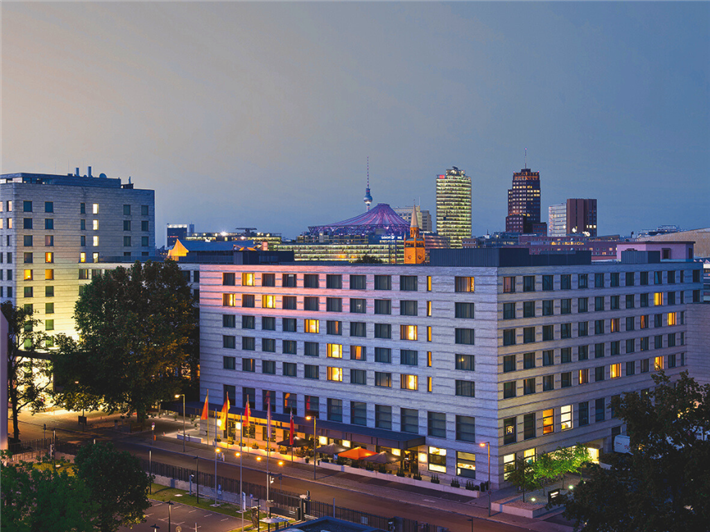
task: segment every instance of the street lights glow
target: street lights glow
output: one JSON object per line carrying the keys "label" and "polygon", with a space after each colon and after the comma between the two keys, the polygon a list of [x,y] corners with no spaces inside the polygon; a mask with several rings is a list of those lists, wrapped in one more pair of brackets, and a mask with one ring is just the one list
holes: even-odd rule
{"label": "street lights glow", "polygon": [[490,442],[480,442],[479,445],[481,447],[487,447],[488,461],[488,481],[487,485],[488,497],[488,512],[489,518],[491,515],[491,495],[490,476],[491,472],[490,463]]}
{"label": "street lights glow", "polygon": [[316,421],[317,419],[315,415],[307,416],[305,420],[309,420],[313,419],[313,463],[314,481],[316,478]]}
{"label": "street lights glow", "polygon": [[176,394],[174,399],[179,399],[182,395],[183,403],[183,451],[184,453],[186,449],[185,444],[186,435],[185,422],[185,394]]}

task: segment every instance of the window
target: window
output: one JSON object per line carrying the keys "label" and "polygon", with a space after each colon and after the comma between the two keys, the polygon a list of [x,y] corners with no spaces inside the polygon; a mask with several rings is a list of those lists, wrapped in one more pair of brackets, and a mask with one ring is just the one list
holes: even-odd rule
{"label": "window", "polygon": [[242,297],[242,307],[245,308],[254,308],[255,306],[255,296],[251,294],[244,294]]}
{"label": "window", "polygon": [[[262,308],[273,309],[277,308],[276,307],[276,297],[273,295],[262,295]],[[317,303],[317,297],[316,299],[316,305]]]}
{"label": "window", "polygon": [[504,399],[516,397],[516,381],[512,381],[510,382],[505,382],[503,385],[503,395]]}
{"label": "window", "polygon": [[142,231],[146,232],[149,231],[149,221],[145,220],[143,221],[141,221],[141,231]]}
{"label": "window", "polygon": [[23,201],[23,212],[33,212],[32,209],[32,201]]}
{"label": "window", "polygon": [[543,300],[542,303],[542,312],[543,316],[550,316],[554,314],[554,301],[552,300]]}
{"label": "window", "polygon": [[565,348],[561,348],[560,353],[561,363],[569,363],[572,361],[571,352],[571,348],[567,347]]}
{"label": "window", "polygon": [[255,349],[255,338],[251,337],[242,337],[242,350],[254,351]]}
{"label": "window", "polygon": [[523,427],[524,425],[524,432],[523,439],[526,440],[536,437],[535,414],[534,413],[524,415]]}
{"label": "window", "polygon": [[633,339],[627,339],[626,342],[626,353],[629,354],[635,352],[635,340]]}
{"label": "window", "polygon": [[[266,361],[262,361],[262,373],[265,374],[275,374],[276,372],[276,365],[275,361],[268,361],[264,360]],[[272,407],[274,406],[272,401]]]}
{"label": "window", "polygon": [[649,350],[649,337],[644,337],[640,339],[640,349],[641,351],[645,351]]}
{"label": "window", "polygon": [[327,401],[327,419],[331,421],[342,422],[342,400],[338,399],[330,399],[330,397]]}
{"label": "window", "polygon": [[366,275],[350,275],[349,280],[350,290],[366,290]]}
{"label": "window", "polygon": [[604,366],[600,366],[595,368],[594,367],[595,373],[595,382],[599,382],[604,380],[605,378],[605,368]]}
{"label": "window", "polygon": [[297,274],[282,274],[282,287],[296,287],[297,285]]}
{"label": "window", "polygon": [[45,286],[45,297],[54,297],[54,286]]}
{"label": "window", "polygon": [[24,287],[24,297],[27,298],[33,297],[33,287],[26,287],[28,286]]}
{"label": "window", "polygon": [[585,426],[589,424],[589,402],[584,402],[579,404],[578,408],[579,418],[579,426]]}
{"label": "window", "polygon": [[542,328],[543,337],[543,341],[549,341],[554,340],[554,326],[552,325],[544,325]]}
{"label": "window", "polygon": [[[89,271],[88,269],[82,268],[83,269],[79,269],[79,279],[82,280],[88,280],[89,278]],[[31,270],[25,270],[25,276],[26,276],[28,271],[31,272]],[[24,279],[27,280],[26,278]]]}
{"label": "window", "polygon": [[633,331],[635,328],[635,318],[633,317],[627,317],[626,320],[626,331]]}
{"label": "window", "polygon": [[400,377],[400,388],[406,390],[418,391],[418,377],[415,375],[402,374]]}
{"label": "window", "polygon": [[242,360],[242,371],[247,372],[255,372],[255,359],[249,358],[245,358],[243,359]]}
{"label": "window", "polygon": [[675,333],[670,333],[672,334],[668,334],[668,347],[675,347],[676,345],[676,337]]}
{"label": "window", "polygon": [[602,273],[595,273],[595,284],[595,288],[604,288],[605,283],[604,280],[604,274]]}
{"label": "window", "polygon": [[400,276],[400,291],[417,291],[418,287],[417,276]]}
{"label": "window", "polygon": [[503,373],[511,372],[516,370],[516,355],[508,355],[503,357]]}
{"label": "window", "polygon": [[366,403],[362,402],[356,402],[352,401],[351,404],[351,423],[356,425],[367,426],[367,407]]}
{"label": "window", "polygon": [[[578,362],[579,361],[583,361],[588,360],[589,356],[589,346],[587,345],[581,345],[577,347]],[[599,344],[602,345],[603,348],[603,344]]]}
{"label": "window", "polygon": [[603,397],[599,399],[595,400],[595,421],[600,422],[605,420],[605,401]]}
{"label": "window", "polygon": [[222,284],[226,286],[234,286],[235,284],[235,274],[233,273],[223,273],[222,276]]}
{"label": "window", "polygon": [[655,271],[654,274],[654,283],[655,285],[659,285],[663,283],[662,282],[663,272],[659,271]]}
{"label": "window", "polygon": [[503,319],[515,319],[516,317],[516,310],[515,303],[504,303],[503,306]]}
{"label": "window", "polygon": [[364,361],[367,359],[366,352],[366,347],[362,346],[350,345],[350,360],[359,360]]}
{"label": "window", "polygon": [[511,444],[516,442],[516,417],[504,419],[504,444]]}
{"label": "window", "polygon": [[571,275],[569,274],[564,274],[560,276],[560,286],[561,290],[569,290],[572,288]]}
{"label": "window", "polygon": [[284,354],[296,354],[297,352],[297,343],[296,341],[288,340],[283,340],[282,345],[282,349]]}
{"label": "window", "polygon": [[317,297],[310,297],[306,296],[308,297],[304,297],[304,310],[311,311],[318,311],[319,309],[319,298]]}
{"label": "window", "polygon": [[276,348],[275,339],[271,338],[262,338],[262,351],[265,352],[275,352]]}
{"label": "window", "polygon": [[350,337],[366,337],[366,323],[362,322],[350,322]]}
{"label": "window", "polygon": [[610,274],[610,286],[613,287],[618,287],[619,285],[620,279],[620,275],[618,272],[614,272]]}
{"label": "window", "polygon": [[375,323],[375,338],[391,339],[391,325],[389,324]]}
{"label": "window", "polygon": [[561,430],[563,431],[568,430],[573,428],[572,405],[566,405],[561,407],[560,412]]}
{"label": "window", "polygon": [[319,276],[316,274],[304,274],[304,288],[318,288],[319,286]]}
{"label": "window", "polygon": [[428,436],[436,437],[441,438],[446,438],[446,413],[428,412],[427,415],[428,427],[427,432]]}
{"label": "window", "polygon": [[620,355],[620,350],[621,352],[620,345],[620,341],[615,341],[610,343],[610,354],[611,356],[615,356]]}
{"label": "window", "polygon": [[[54,320],[52,319],[46,319],[45,322],[45,330],[48,331],[53,331],[54,329]],[[52,338],[48,338],[47,340],[52,340]],[[49,343],[47,346],[50,347]]]}
{"label": "window", "polygon": [[544,350],[543,353],[543,366],[550,366],[554,365],[554,351],[552,350]]}
{"label": "window", "polygon": [[99,220],[96,220],[96,219],[92,221],[92,228],[94,231],[99,230]]}
{"label": "window", "polygon": [[391,315],[391,300],[374,300],[374,313],[382,315]]}
{"label": "window", "polygon": [[45,221],[45,229],[48,230],[53,230],[54,228],[54,219],[50,218],[46,218]]}
{"label": "window", "polygon": [[360,370],[350,369],[350,380],[351,384],[355,384],[366,385],[366,370]]}
{"label": "window", "polygon": [[663,315],[661,314],[655,314],[654,317],[654,328],[661,328],[663,325]]}
{"label": "window", "polygon": [[276,328],[276,319],[273,317],[262,317],[262,330],[275,330]]}
{"label": "window", "polygon": [[392,406],[375,405],[375,427],[384,429],[391,430],[392,426]]}
{"label": "window", "polygon": [[131,242],[131,237],[129,236],[124,236],[123,239],[123,246],[125,247],[129,247],[132,245]]}
{"label": "window", "polygon": [[342,344],[332,344],[328,343],[327,346],[327,358],[342,358]]}
{"label": "window", "polygon": [[350,313],[366,313],[366,299],[360,299],[350,298]]}
{"label": "window", "polygon": [[572,337],[572,324],[570,323],[564,323],[560,325],[560,338],[563,339],[567,339]]}
{"label": "window", "polygon": [[375,350],[375,362],[386,363],[391,363],[391,349],[387,348],[383,348],[377,347]]}
{"label": "window", "polygon": [[664,361],[663,356],[659,356],[654,358],[654,369],[655,371],[659,371],[664,369]]}
{"label": "window", "polygon": [[649,305],[649,294],[647,293],[643,293],[639,295],[640,299],[640,303],[639,306],[643,308],[644,307],[648,307]]}
{"label": "window", "polygon": [[241,274],[242,278],[242,286],[255,286],[255,277],[254,273],[251,273],[245,272]]}
{"label": "window", "polygon": [[524,363],[524,369],[530,369],[535,367],[535,353],[533,352],[531,353],[526,353],[523,355]]}
{"label": "window", "polygon": [[403,340],[407,340],[416,341],[418,338],[417,329],[417,325],[400,325],[400,338]]}
{"label": "window", "polygon": [[418,301],[409,301],[401,300],[400,303],[400,315],[413,316],[418,316]]}
{"label": "window", "polygon": [[32,264],[33,262],[33,253],[31,252],[28,252],[24,253],[24,263],[27,264]]}
{"label": "window", "polygon": [[412,350],[400,350],[400,364],[403,365],[418,366],[418,351]]}
{"label": "window", "polygon": [[[670,305],[675,305],[676,303],[676,292],[668,292],[667,295],[667,304]],[[683,294],[683,292],[680,293]]]}
{"label": "window", "polygon": [[554,432],[554,409],[543,410],[543,434],[548,434]]}
{"label": "window", "polygon": [[284,310],[296,310],[297,308],[297,300],[296,296],[283,296],[282,301],[282,306]]}
{"label": "window", "polygon": [[504,277],[503,280],[503,292],[506,293],[515,293],[515,277]]}
{"label": "window", "polygon": [[516,343],[516,338],[515,329],[505,329],[507,330],[503,330],[503,344],[504,346],[515,345]]}
{"label": "window", "polygon": [[455,344],[474,345],[475,337],[475,333],[474,329],[455,328]]}
{"label": "window", "polygon": [[524,318],[535,317],[535,302],[533,301],[528,301],[523,303],[523,316]]}
{"label": "window", "polygon": [[304,342],[304,356],[308,356],[317,357],[319,356],[319,344],[316,342]]}
{"label": "window", "polygon": [[583,337],[588,336],[589,333],[588,322],[579,322],[578,325],[578,337]]}
{"label": "window", "polygon": [[570,387],[572,384],[572,373],[570,372],[565,372],[560,374],[561,380],[561,387],[563,388]]}
{"label": "window", "polygon": [[552,275],[543,275],[542,278],[542,290],[545,291],[553,291],[554,289],[554,276]]}
{"label": "window", "polygon": [[235,357],[231,357],[225,356],[223,358],[223,369],[229,370],[233,370],[236,369],[235,364]]}
{"label": "window", "polygon": [[579,274],[578,279],[578,288],[580,289],[584,289],[588,288],[588,274]]}
{"label": "window", "polygon": [[621,363],[616,363],[618,364],[614,364],[610,365],[610,377],[611,379],[615,379],[621,377]]}
{"label": "window", "polygon": [[223,338],[223,348],[235,349],[236,347],[236,340],[235,336],[230,336],[224,335]]}
{"label": "window", "polygon": [[579,372],[579,383],[580,385],[589,383],[589,369],[580,369]]}
{"label": "window", "polygon": [[304,365],[304,378],[306,379],[319,380],[319,366],[313,365]]}
{"label": "window", "polygon": [[455,380],[455,392],[456,396],[471,397],[475,397],[475,383],[470,381]]}
{"label": "window", "polygon": [[296,332],[297,330],[297,320],[294,318],[283,318],[282,321],[283,331],[286,332]]}
{"label": "window", "polygon": [[33,236],[31,235],[24,235],[23,238],[23,243],[24,247],[32,247],[33,245]]}
{"label": "window", "polygon": [[336,274],[326,274],[326,287],[329,289],[342,289],[342,275]]}
{"label": "window", "polygon": [[465,319],[474,319],[474,303],[455,302],[455,317]]}
{"label": "window", "polygon": [[391,276],[389,275],[374,275],[374,284],[375,290],[392,290]]}
{"label": "window", "polygon": [[379,386],[381,388],[392,388],[392,373],[384,373],[376,370],[375,375],[375,386]]}
{"label": "window", "polygon": [[53,247],[54,245],[54,236],[52,235],[46,235],[45,238],[45,247]]}
{"label": "window", "polygon": [[523,292],[531,292],[535,291],[535,276],[524,276],[523,279]]}
{"label": "window", "polygon": [[535,378],[528,378],[530,379],[525,379],[523,382],[523,387],[524,395],[535,394],[536,390]]}
{"label": "window", "polygon": [[474,292],[475,284],[474,277],[455,277],[455,292]]}
{"label": "window", "polygon": [[304,333],[310,333],[315,334],[319,333],[319,320],[315,319],[304,319]]}
{"label": "window", "polygon": [[[455,369],[459,370],[470,371],[475,371],[475,355],[471,355],[455,354]],[[515,358],[513,354],[513,366],[514,364],[514,358]]]}
{"label": "window", "polygon": [[595,333],[596,335],[600,335],[604,334],[605,330],[604,324],[604,320],[595,320]]}
{"label": "window", "polygon": [[671,354],[673,355],[668,355],[668,368],[675,368],[677,364],[677,359],[675,354]]}
{"label": "window", "polygon": [[563,314],[571,314],[572,310],[572,300],[570,299],[562,299],[560,302],[560,313]]}

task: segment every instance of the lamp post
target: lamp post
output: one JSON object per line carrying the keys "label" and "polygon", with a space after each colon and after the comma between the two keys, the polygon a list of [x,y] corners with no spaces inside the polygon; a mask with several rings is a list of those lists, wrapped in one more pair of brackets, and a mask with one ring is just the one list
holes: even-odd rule
{"label": "lamp post", "polygon": [[185,446],[186,435],[185,428],[185,394],[176,394],[175,396],[176,400],[182,396],[183,404],[183,451],[184,453],[186,449]]}
{"label": "lamp post", "polygon": [[307,416],[306,419],[307,420],[313,419],[313,454],[314,452],[313,461],[314,480],[316,480],[316,421],[317,419],[315,415],[311,415],[313,416]]}
{"label": "lamp post", "polygon": [[216,446],[215,451],[215,457],[214,461],[215,467],[214,495],[215,501],[215,506],[217,503],[217,456],[218,456],[220,452],[220,448]]}
{"label": "lamp post", "polygon": [[169,510],[169,525],[168,532],[172,531],[171,530],[171,513],[172,507],[174,504],[173,502],[169,501],[167,503]]}
{"label": "lamp post", "polygon": [[151,483],[150,488],[150,494],[152,494],[152,485],[153,481],[152,474],[152,450],[149,450],[149,470]]}
{"label": "lamp post", "polygon": [[488,512],[489,518],[491,515],[491,497],[490,474],[491,473],[490,466],[490,442],[482,442],[478,444],[481,447],[487,447],[488,461],[488,483],[487,487],[488,495]]}
{"label": "lamp post", "polygon": [[243,427],[242,422],[237,422],[234,426],[240,430],[240,451],[236,453],[240,460],[240,475],[239,494],[240,506],[242,521],[242,530],[244,530],[244,500],[242,480],[242,474],[243,470],[242,463],[242,459],[243,447],[242,443]]}
{"label": "lamp post", "polygon": [[196,477],[195,475],[196,483],[196,495],[198,507],[199,505],[199,460],[198,456],[195,456],[194,458],[196,462]]}
{"label": "lamp post", "polygon": [[155,524],[150,527],[154,530],[153,531],[155,532],[161,528],[157,525]]}

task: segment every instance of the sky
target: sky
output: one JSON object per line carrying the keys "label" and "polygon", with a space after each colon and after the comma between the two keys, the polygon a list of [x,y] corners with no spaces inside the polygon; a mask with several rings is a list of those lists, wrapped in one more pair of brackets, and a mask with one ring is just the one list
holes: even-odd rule
{"label": "sky", "polygon": [[473,235],[504,230],[511,176],[526,165],[541,176],[542,221],[547,221],[547,207],[573,197],[597,198],[599,234],[625,234],[672,223],[689,230],[710,225],[710,2],[575,2],[452,2],[312,2],[174,2],[16,3],[3,1],[0,7],[2,38],[2,172],[66,173],[87,167],[156,191],[156,239],[164,244],[166,223],[194,223],[197,231],[228,231],[247,226],[293,238],[309,227],[346,219],[363,212],[368,158],[373,201],[403,208],[415,201],[435,215],[435,177],[455,165],[472,178]]}

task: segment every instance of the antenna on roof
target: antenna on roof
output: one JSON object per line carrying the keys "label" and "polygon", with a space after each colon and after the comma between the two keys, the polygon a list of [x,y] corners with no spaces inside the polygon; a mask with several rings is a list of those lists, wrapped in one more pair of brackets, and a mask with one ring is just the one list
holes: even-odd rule
{"label": "antenna on roof", "polygon": [[527,168],[526,158],[527,154],[527,148],[524,148],[525,155],[524,162],[524,168]]}
{"label": "antenna on roof", "polygon": [[367,182],[366,193],[364,199],[367,209],[369,212],[372,201],[372,197],[370,192],[369,175],[369,155],[367,158]]}

